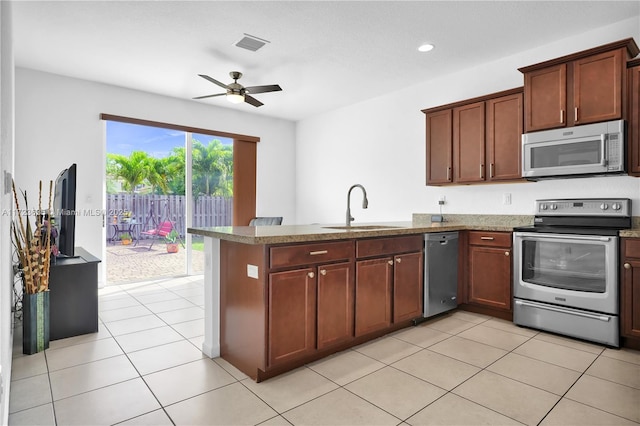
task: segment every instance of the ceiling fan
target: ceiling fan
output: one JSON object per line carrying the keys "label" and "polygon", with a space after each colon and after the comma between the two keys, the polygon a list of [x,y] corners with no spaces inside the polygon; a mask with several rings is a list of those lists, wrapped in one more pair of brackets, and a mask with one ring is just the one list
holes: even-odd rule
{"label": "ceiling fan", "polygon": [[199,74],[199,76],[227,90],[223,93],[195,97],[192,99],[202,99],[206,98],[226,95],[227,99],[228,100],[233,103],[239,103],[246,102],[256,107],[260,107],[264,104],[249,94],[272,92],[282,90],[279,85],[268,85],[245,87],[238,83],[237,80],[241,78],[243,74],[237,71],[233,71],[229,73],[234,82],[227,85],[220,82],[206,75]]}

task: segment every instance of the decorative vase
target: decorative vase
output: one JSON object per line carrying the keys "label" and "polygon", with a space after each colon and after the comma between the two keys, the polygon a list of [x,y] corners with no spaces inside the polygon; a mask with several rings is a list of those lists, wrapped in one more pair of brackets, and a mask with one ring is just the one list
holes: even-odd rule
{"label": "decorative vase", "polygon": [[33,354],[49,348],[50,333],[49,312],[49,306],[50,295],[48,290],[46,291],[30,294],[23,294],[23,354]]}
{"label": "decorative vase", "polygon": [[177,253],[179,249],[178,243],[166,243],[167,252],[170,253]]}

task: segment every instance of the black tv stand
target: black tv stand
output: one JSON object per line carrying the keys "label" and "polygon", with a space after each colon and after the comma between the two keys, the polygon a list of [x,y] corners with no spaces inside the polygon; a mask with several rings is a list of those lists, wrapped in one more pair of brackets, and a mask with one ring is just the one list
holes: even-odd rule
{"label": "black tv stand", "polygon": [[94,333],[98,331],[98,265],[101,261],[80,247],[75,247],[75,257],[57,257],[55,263],[51,264],[49,283],[50,295],[50,340],[55,340],[83,334]]}
{"label": "black tv stand", "polygon": [[58,260],[71,259],[75,259],[81,257],[78,255],[71,256],[60,254],[56,256],[56,259],[54,263],[58,261]]}

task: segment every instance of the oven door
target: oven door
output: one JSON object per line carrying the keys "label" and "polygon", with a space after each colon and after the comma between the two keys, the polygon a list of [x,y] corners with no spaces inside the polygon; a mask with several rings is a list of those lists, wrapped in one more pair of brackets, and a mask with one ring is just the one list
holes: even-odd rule
{"label": "oven door", "polygon": [[565,234],[514,232],[514,298],[541,302],[616,315],[619,311],[618,302],[618,238],[614,236],[580,235]]}

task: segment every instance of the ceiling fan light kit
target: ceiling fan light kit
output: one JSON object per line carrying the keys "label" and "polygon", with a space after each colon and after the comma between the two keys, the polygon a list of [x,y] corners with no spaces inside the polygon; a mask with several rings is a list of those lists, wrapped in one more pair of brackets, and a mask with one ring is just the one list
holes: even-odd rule
{"label": "ceiling fan light kit", "polygon": [[234,104],[238,104],[243,102],[246,100],[245,99],[244,95],[240,94],[237,94],[231,93],[226,95],[226,99],[230,102]]}
{"label": "ceiling fan light kit", "polygon": [[263,103],[249,95],[252,93],[264,93],[283,90],[279,85],[268,85],[245,87],[238,83],[237,80],[242,77],[242,73],[237,71],[233,71],[229,73],[234,82],[227,85],[216,80],[206,75],[199,74],[199,76],[225,89],[226,93],[221,93],[196,97],[192,99],[201,99],[220,96],[225,96],[229,102],[236,104],[244,102],[248,103],[256,107],[261,107]]}

